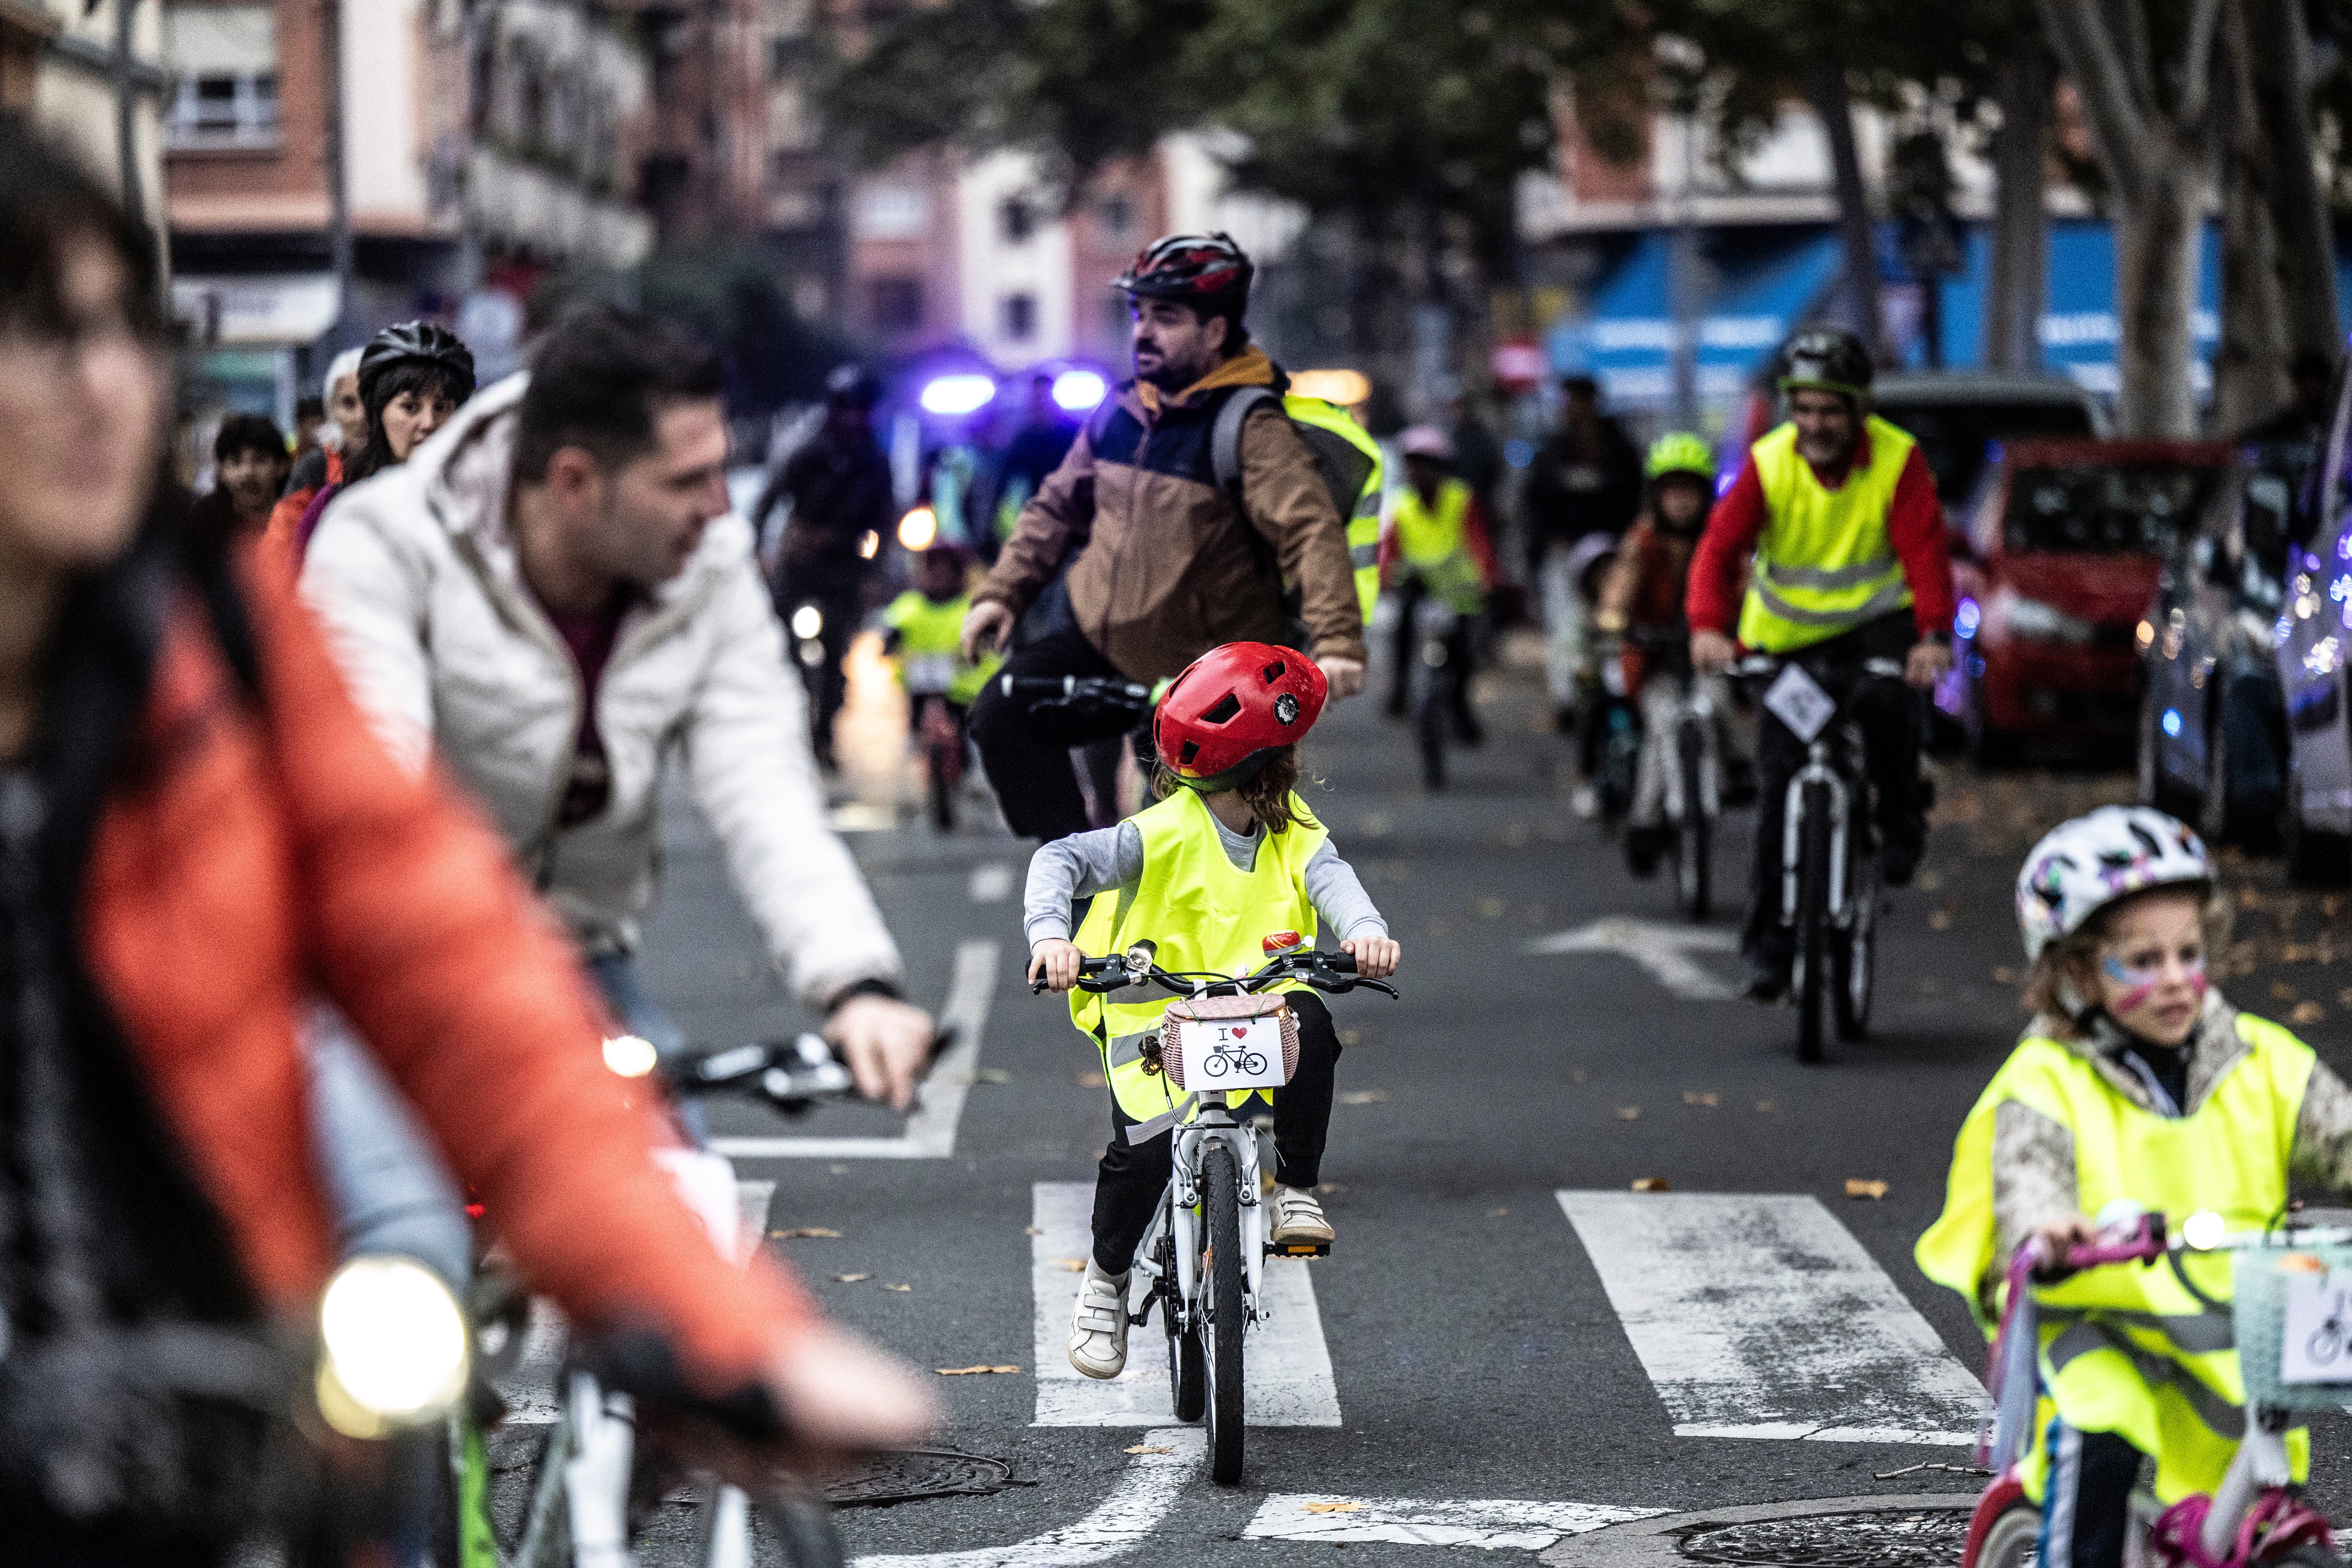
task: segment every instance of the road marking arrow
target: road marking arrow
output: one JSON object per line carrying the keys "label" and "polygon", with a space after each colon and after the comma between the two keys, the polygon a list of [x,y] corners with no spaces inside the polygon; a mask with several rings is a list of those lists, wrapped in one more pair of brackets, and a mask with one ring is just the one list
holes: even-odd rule
{"label": "road marking arrow", "polygon": [[1567,1536],[1654,1515],[1660,1510],[1582,1504],[1498,1500],[1429,1502],[1398,1499],[1352,1499],[1315,1495],[1270,1495],[1243,1533],[1244,1539],[1283,1539],[1334,1543],[1388,1543],[1543,1550]]}
{"label": "road marking arrow", "polygon": [[1555,933],[1528,942],[1524,951],[1539,955],[1614,952],[1632,958],[1643,966],[1662,987],[1683,1000],[1715,1001],[1733,999],[1738,994],[1734,987],[1712,974],[1687,957],[1689,952],[1723,952],[1737,951],[1737,939],[1728,931],[1700,927],[1664,924],[1630,917],[1608,917],[1574,931]]}

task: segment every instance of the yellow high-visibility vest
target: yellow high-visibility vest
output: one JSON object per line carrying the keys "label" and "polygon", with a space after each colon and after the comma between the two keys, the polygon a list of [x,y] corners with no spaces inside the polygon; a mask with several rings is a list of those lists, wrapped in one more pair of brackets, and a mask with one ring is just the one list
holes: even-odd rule
{"label": "yellow high-visibility vest", "polygon": [[[1262,834],[1251,871],[1240,871],[1229,860],[1207,806],[1194,790],[1185,789],[1129,818],[1142,834],[1143,872],[1131,895],[1110,889],[1095,897],[1075,941],[1087,956],[1101,956],[1147,938],[1158,943],[1156,962],[1163,970],[1244,973],[1264,965],[1263,937],[1291,930],[1311,946],[1317,935],[1316,913],[1304,887],[1304,868],[1328,834],[1294,793],[1289,804],[1296,819],[1284,832]],[[1104,994],[1074,989],[1070,1002],[1073,1023],[1098,1045],[1105,1077],[1120,1107],[1138,1125],[1128,1130],[1129,1142],[1142,1142],[1192,1117],[1196,1097],[1177,1091],[1162,1072],[1147,1071],[1141,1047],[1158,1032],[1171,994],[1133,987]]]}
{"label": "yellow high-visibility vest", "polygon": [[1397,529],[1399,551],[1405,567],[1427,584],[1429,591],[1463,614],[1476,612],[1483,595],[1483,577],[1467,547],[1467,520],[1473,494],[1468,483],[1449,478],[1441,483],[1435,507],[1424,506],[1417,490],[1408,488],[1398,495],[1392,517]]}
{"label": "yellow high-visibility vest", "polygon": [[[2288,1195],[2288,1161],[2315,1053],[2280,1026],[2241,1013],[2236,1030],[2247,1047],[2190,1114],[2170,1118],[2134,1104],[2078,1053],[2048,1037],[2026,1037],[1982,1094],[1959,1132],[1942,1217],[1920,1238],[1915,1256],[1927,1277],[1962,1293],[1990,1335],[2001,1305],[1979,1295],[1997,1263],[1991,1156],[1999,1105],[2012,1099],[2068,1128],[2074,1137],[2080,1209],[2092,1215],[2119,1198],[2178,1220],[2202,1209],[2221,1213],[2232,1231],[2262,1227],[2284,1207]],[[2042,1385],[2058,1415],[2078,1430],[2116,1432],[2157,1458],[2156,1492],[2165,1503],[2217,1487],[2242,1436],[2244,1393],[2228,1308],[2210,1309],[2163,1265],[2098,1267],[2038,1290]],[[2233,1289],[2227,1255],[2187,1254],[2182,1266],[2208,1299],[2227,1304]],[[2039,1499],[2047,1471],[2040,1445],[2026,1465],[2028,1492]],[[2298,1480],[2306,1472],[2307,1433],[2289,1433],[2289,1452]]]}
{"label": "yellow high-visibility vest", "polygon": [[[1379,444],[1345,408],[1323,399],[1296,395],[1284,395],[1283,409],[1297,425],[1336,434],[1369,461],[1369,470],[1352,501],[1334,493],[1343,513],[1360,613],[1369,621],[1379,592],[1378,549],[1384,484],[1383,460]],[[1318,452],[1318,467],[1323,466],[1321,452]],[[1327,468],[1327,481],[1335,482]]]}
{"label": "yellow high-visibility vest", "polygon": [[1796,449],[1796,426],[1788,422],[1767,433],[1751,447],[1769,515],[1757,549],[1754,572],[1738,623],[1738,641],[1766,653],[1786,653],[1828,639],[1914,602],[1887,532],[1887,518],[1899,479],[1916,443],[1911,436],[1881,418],[1865,419],[1870,461],[1850,471],[1838,490],[1827,489]]}

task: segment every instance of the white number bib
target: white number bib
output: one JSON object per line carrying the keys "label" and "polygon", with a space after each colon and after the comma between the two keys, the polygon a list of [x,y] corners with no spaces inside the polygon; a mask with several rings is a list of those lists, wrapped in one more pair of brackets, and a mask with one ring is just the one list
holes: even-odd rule
{"label": "white number bib", "polygon": [[1789,663],[1761,698],[1765,707],[1788,726],[1800,741],[1810,744],[1836,712],[1836,703],[1799,664]]}

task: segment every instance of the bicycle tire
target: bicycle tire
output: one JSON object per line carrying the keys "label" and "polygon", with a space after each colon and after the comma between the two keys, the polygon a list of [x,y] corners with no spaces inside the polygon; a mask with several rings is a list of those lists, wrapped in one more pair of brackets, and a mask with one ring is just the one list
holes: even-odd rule
{"label": "bicycle tire", "polygon": [[1973,1562],[1964,1568],[2026,1568],[2038,1550],[2042,1523],[2041,1510],[2030,1503],[2019,1503],[2001,1511],[1988,1527]]}
{"label": "bicycle tire", "polygon": [[560,1418],[550,1424],[530,1473],[530,1480],[523,1528],[508,1568],[570,1568],[572,1561],[569,1506],[564,1479],[564,1463],[571,1458],[569,1421]]}
{"label": "bicycle tire", "polygon": [[1206,1404],[1206,1379],[1203,1347],[1197,1322],[1180,1331],[1177,1325],[1181,1305],[1178,1300],[1172,1241],[1163,1237],[1160,1249],[1160,1310],[1167,1341],[1173,1411],[1176,1420],[1188,1423],[1202,1420]]}
{"label": "bicycle tire", "polygon": [[940,834],[951,834],[955,829],[956,818],[953,791],[946,777],[946,771],[935,747],[926,761],[928,804],[934,826]]}
{"label": "bicycle tire", "polygon": [[1867,1038],[1874,988],[1875,930],[1878,912],[1878,874],[1867,836],[1857,827],[1849,848],[1849,863],[1853,869],[1853,911],[1850,928],[1833,942],[1833,970],[1836,1035],[1843,1041],[1860,1041]]}
{"label": "bicycle tire", "polygon": [[1677,734],[1676,763],[1681,777],[1681,820],[1676,826],[1676,898],[1682,912],[1693,921],[1704,921],[1711,915],[1710,827],[1702,805],[1701,783],[1703,742],[1686,726]]}
{"label": "bicycle tire", "polygon": [[1441,689],[1444,678],[1439,671],[1424,669],[1419,681],[1413,717],[1424,789],[1434,791],[1443,789],[1446,784],[1445,731],[1447,721],[1446,693]]}
{"label": "bicycle tire", "polygon": [[1207,1243],[1202,1265],[1207,1306],[1207,1415],[1212,1480],[1230,1487],[1239,1481],[1244,1458],[1244,1263],[1241,1236],[1239,1177],[1233,1150],[1217,1142],[1203,1156],[1202,1192]]}
{"label": "bicycle tire", "polygon": [[1824,1060],[1823,1039],[1834,1030],[1832,967],[1829,954],[1832,933],[1828,927],[1827,902],[1829,830],[1827,805],[1818,785],[1809,785],[1801,792],[1800,872],[1798,880],[1797,943],[1798,1060],[1810,1066]]}
{"label": "bicycle tire", "polygon": [[754,1511],[775,1537],[784,1568],[845,1568],[847,1554],[829,1505],[814,1492],[773,1490],[753,1499]]}

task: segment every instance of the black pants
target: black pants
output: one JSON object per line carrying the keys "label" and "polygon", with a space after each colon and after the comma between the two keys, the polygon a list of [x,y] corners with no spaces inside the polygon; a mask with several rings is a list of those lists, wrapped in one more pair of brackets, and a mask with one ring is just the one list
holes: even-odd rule
{"label": "black pants", "polygon": [[831,767],[834,756],[834,726],[846,698],[845,658],[865,614],[865,572],[814,566],[782,577],[774,595],[778,612],[786,624],[788,658],[793,658],[798,640],[790,634],[790,618],[799,605],[814,604],[824,618],[818,639],[823,659],[815,668],[801,668],[809,690],[809,718],[813,748],[822,763]]}
{"label": "black pants", "polygon": [[[1073,766],[1070,749],[1126,735],[1130,721],[1119,716],[1079,716],[1061,709],[1031,714],[1026,698],[1006,699],[992,680],[973,705],[971,729],[987,776],[1011,827],[1016,834],[1046,842],[1089,828],[1087,803]],[[1075,627],[1055,631],[1013,654],[1000,673],[1018,678],[1125,679]]]}
{"label": "black pants", "polygon": [[2052,1458],[2040,1557],[2043,1568],[2121,1568],[2129,1522],[2129,1499],[2144,1457],[2126,1437],[2113,1433],[2079,1431],[2053,1421],[2049,1429]]}
{"label": "black pants", "polygon": [[[1333,1100],[1337,1061],[1341,1050],[1328,1008],[1318,995],[1303,991],[1285,994],[1298,1026],[1300,1059],[1289,1082],[1273,1095],[1277,1183],[1306,1189],[1318,1184]],[[1172,1133],[1164,1131],[1136,1145],[1127,1142],[1124,1131],[1134,1123],[1113,1100],[1114,1135],[1099,1163],[1092,1224],[1094,1259],[1108,1274],[1126,1274],[1137,1248],[1150,1226],[1172,1172]]]}
{"label": "black pants", "polygon": [[[1741,950],[1751,969],[1785,978],[1794,959],[1794,931],[1781,921],[1782,837],[1787,785],[1807,759],[1808,746],[1767,710],[1760,711],[1755,772],[1758,805],[1753,858],[1751,906]],[[1891,679],[1873,679],[1863,685],[1849,706],[1864,730],[1865,770],[1876,798],[1876,822],[1882,844],[1916,847],[1926,828],[1918,778],[1920,735],[1916,696],[1908,687]],[[1809,661],[1853,665],[1872,657],[1901,661],[1916,640],[1911,612],[1906,608],[1804,650]]]}

